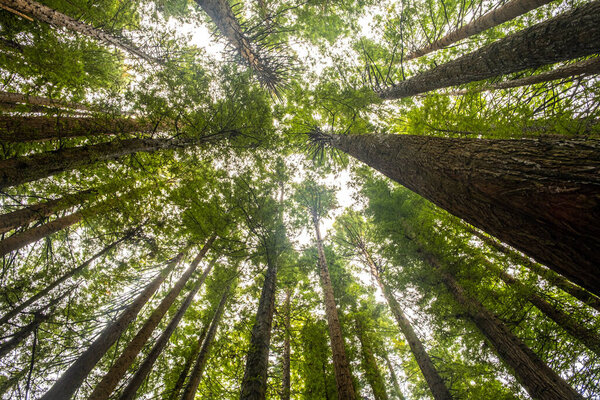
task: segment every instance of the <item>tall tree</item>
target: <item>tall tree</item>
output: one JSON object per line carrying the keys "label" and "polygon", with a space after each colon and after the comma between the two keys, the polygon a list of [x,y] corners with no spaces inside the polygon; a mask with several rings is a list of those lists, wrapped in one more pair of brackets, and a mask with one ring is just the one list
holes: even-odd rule
{"label": "tall tree", "polygon": [[281,400],[290,400],[291,390],[291,343],[290,337],[291,325],[290,321],[291,309],[291,288],[285,288],[284,315],[284,348],[282,356],[282,373],[281,396]]}
{"label": "tall tree", "polygon": [[54,99],[33,95],[26,95],[19,93],[0,91],[0,103],[10,103],[23,104],[53,108],[65,108],[84,111],[92,111],[91,107],[82,104],[63,101],[59,99]]}
{"label": "tall tree", "polygon": [[354,310],[354,316],[356,332],[360,344],[361,358],[362,365],[365,372],[366,378],[373,392],[375,400],[386,400],[389,398],[386,391],[386,387],[381,370],[376,360],[372,342],[366,327],[365,326],[364,317],[358,310]]}

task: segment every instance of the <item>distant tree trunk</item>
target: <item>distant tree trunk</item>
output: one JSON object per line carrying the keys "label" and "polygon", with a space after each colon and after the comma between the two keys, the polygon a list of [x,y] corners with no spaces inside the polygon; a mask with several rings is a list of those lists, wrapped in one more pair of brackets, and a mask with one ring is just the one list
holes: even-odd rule
{"label": "distant tree trunk", "polygon": [[444,48],[461,40],[480,33],[517,17],[548,3],[553,0],[511,0],[505,4],[462,26],[462,27],[447,34],[441,38],[426,46],[411,53],[405,57],[405,61],[411,60]]}
{"label": "distant tree trunk", "polygon": [[491,237],[484,234],[466,224],[462,224],[466,229],[475,236],[483,241],[487,245],[505,255],[509,257],[515,262],[529,269],[550,283],[584,303],[600,312],[600,299],[584,289],[572,283],[560,275],[532,261],[532,260]]}
{"label": "distant tree trunk", "polygon": [[394,389],[396,396],[399,400],[403,400],[405,399],[400,388],[398,379],[393,366],[388,356],[384,352],[383,356],[391,376]]}
{"label": "distant tree trunk", "polygon": [[364,326],[358,315],[355,319],[356,329],[356,334],[359,340],[361,349],[362,363],[366,379],[373,392],[375,400],[388,400],[388,395],[386,391],[386,385],[373,352],[372,345],[365,331]]}
{"label": "distant tree trunk", "polygon": [[498,40],[475,51],[410,78],[379,93],[382,99],[398,99],[437,89],[485,79],[568,60],[591,55],[597,53],[600,40],[600,1],[596,0],[582,5],[553,18]]}
{"label": "distant tree trunk", "polygon": [[83,117],[63,116],[0,116],[0,142],[29,142],[53,140],[68,138],[103,135],[108,136],[123,133],[142,133],[153,132],[156,127],[152,124],[130,118],[120,118],[94,117],[87,116]]}
{"label": "distant tree trunk", "polygon": [[0,345],[0,359],[2,358],[16,347],[37,329],[40,325],[51,317],[53,313],[51,312],[47,312],[44,314],[35,312],[33,321],[28,324],[12,335],[11,339]]}
{"label": "distant tree trunk", "polygon": [[27,365],[15,374],[11,376],[7,379],[0,382],[0,397],[2,397],[8,390],[23,379],[27,374],[29,370],[29,366]]}
{"label": "distant tree trunk", "polygon": [[206,336],[209,326],[205,325],[202,330],[195,345],[193,350],[186,359],[186,361],[173,388],[169,394],[167,398],[170,400],[174,400],[178,398],[181,391],[184,387],[185,382],[187,378],[193,363],[196,358],[201,346]]}
{"label": "distant tree trunk", "polygon": [[284,310],[285,314],[284,318],[284,346],[282,360],[282,379],[281,400],[290,400],[291,390],[291,349],[290,336],[291,326],[290,322],[291,306],[291,292],[290,288],[286,288],[285,293],[285,301]]}
{"label": "distant tree trunk", "polygon": [[[88,398],[88,400],[107,400],[136,358],[162,319],[196,270],[200,262],[204,257],[210,248],[217,236],[213,235],[207,241],[195,259],[151,314],[135,336],[121,353],[118,359],[114,362],[109,370],[95,388]],[[205,269],[198,282],[198,287],[200,287],[210,272],[217,258],[214,258]]]}
{"label": "distant tree trunk", "polygon": [[183,302],[177,312],[163,332],[156,341],[154,345],[136,372],[119,397],[119,400],[134,400],[137,391],[151,371],[156,360],[166,346],[171,336],[177,327],[201,286],[206,276],[204,274],[196,283]]}
{"label": "distant tree trunk", "polygon": [[522,251],[596,294],[600,294],[600,214],[600,141],[550,138],[510,140],[444,138],[409,135],[329,135],[317,132],[313,137],[349,154],[449,212]]}
{"label": "distant tree trunk", "polygon": [[167,265],[146,287],[136,298],[119,316],[116,320],[108,325],[88,348],[62,375],[49,390],[43,395],[41,399],[46,400],[69,400],[78,389],[90,372],[98,362],[106,353],[135,318],[145,304],[156,291],[167,276],[179,262],[185,253],[181,252],[174,258]]}
{"label": "distant tree trunk", "polygon": [[149,62],[159,62],[156,58],[152,57],[145,53],[135,46],[122,38],[118,38],[108,33],[77,20],[37,2],[30,0],[1,0],[5,5],[23,14],[30,15],[36,19],[59,28],[65,28],[93,38],[99,41],[115,46]]}
{"label": "distant tree trunk", "polygon": [[75,268],[70,270],[54,281],[49,285],[5,314],[5,315],[0,318],[0,326],[11,320],[15,316],[32,304],[38,300],[48,295],[53,290],[68,279],[77,275],[84,271],[90,264],[100,257],[107,253],[121,243],[131,238],[136,231],[132,230],[123,237],[113,242]]}
{"label": "distant tree trunk", "polygon": [[67,102],[60,100],[53,99],[32,95],[25,95],[18,93],[0,91],[0,103],[19,103],[29,105],[40,106],[52,108],[56,107],[61,108],[66,108],[85,111],[93,111],[93,109],[88,106],[77,103]]}
{"label": "distant tree trunk", "polygon": [[231,289],[230,285],[222,296],[219,305],[218,305],[208,331],[201,348],[190,375],[189,380],[181,397],[181,400],[193,400],[195,397],[197,389],[201,381],[212,344],[216,335],[217,331]]}
{"label": "distant tree trunk", "polygon": [[325,308],[331,345],[333,356],[333,360],[338,396],[338,400],[353,400],[357,399],[353,383],[349,362],[346,353],[334,295],[330,276],[322,242],[319,226],[319,221],[317,215],[313,213],[312,218],[316,234],[321,284],[323,289]]}
{"label": "distant tree trunk", "polygon": [[489,311],[477,300],[469,296],[453,277],[442,269],[439,262],[433,255],[426,253],[425,258],[430,265],[440,271],[444,283],[456,300],[465,310],[470,320],[476,325],[492,346],[501,360],[514,372],[517,379],[526,390],[532,398],[542,400],[554,400],[558,399],[573,400],[583,400],[583,397],[573,390],[566,381],[551,369],[524,343],[516,336],[494,315]]}
{"label": "distant tree trunk", "polygon": [[52,176],[58,173],[72,170],[99,162],[115,160],[127,155],[139,152],[152,152],[163,149],[171,149],[188,146],[202,140],[184,139],[166,139],[162,138],[148,139],[134,138],[64,149],[17,157],[0,161],[0,189],[25,183]]}

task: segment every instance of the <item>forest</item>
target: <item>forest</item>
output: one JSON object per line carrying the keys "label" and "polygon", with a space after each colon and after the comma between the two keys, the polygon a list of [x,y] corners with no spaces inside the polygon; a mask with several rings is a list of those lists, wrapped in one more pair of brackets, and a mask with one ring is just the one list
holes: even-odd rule
{"label": "forest", "polygon": [[191,400],[195,399],[372,400],[600,399],[600,0],[0,0],[0,398],[20,400]]}

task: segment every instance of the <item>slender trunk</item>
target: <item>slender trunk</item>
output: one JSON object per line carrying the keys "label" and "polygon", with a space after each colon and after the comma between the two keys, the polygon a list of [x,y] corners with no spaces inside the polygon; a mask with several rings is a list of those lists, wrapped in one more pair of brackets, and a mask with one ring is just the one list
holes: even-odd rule
{"label": "slender trunk", "polygon": [[408,79],[381,92],[380,97],[384,99],[398,99],[437,89],[485,79],[568,60],[591,55],[597,53],[600,40],[600,1],[596,0],[582,5],[553,18],[498,40],[477,50]]}
{"label": "slender trunk", "polygon": [[475,236],[483,241],[487,245],[505,255],[509,257],[515,262],[526,267],[550,283],[584,303],[600,312],[600,299],[584,289],[572,283],[560,275],[534,262],[530,259],[500,242],[465,224],[462,225]]}
{"label": "slender trunk", "polygon": [[193,363],[196,358],[199,351],[206,336],[209,326],[205,325],[202,330],[195,345],[193,350],[187,358],[183,368],[182,369],[172,391],[171,392],[168,397],[169,400],[174,400],[178,398],[181,391],[184,387],[185,382],[187,378]]}
{"label": "slender trunk", "polygon": [[93,111],[90,107],[77,103],[67,102],[60,100],[53,99],[32,95],[25,95],[18,93],[0,91],[0,103],[18,103],[22,104],[54,108],[56,107],[61,108],[65,108],[84,111]]}
{"label": "slender trunk", "polygon": [[156,291],[167,276],[180,261],[184,254],[182,252],[169,262],[167,266],[156,276],[126,309],[120,314],[116,320],[108,325],[88,348],[62,375],[49,390],[42,396],[41,400],[69,400],[78,389],[90,372],[136,317],[142,308],[150,298]]}
{"label": "slender trunk", "polygon": [[282,377],[281,400],[290,400],[291,390],[291,347],[290,338],[291,326],[290,322],[291,306],[291,292],[290,288],[286,288],[285,293],[285,299],[284,342],[284,346],[282,360]]}
{"label": "slender trunk", "polygon": [[122,242],[131,238],[135,231],[131,231],[121,238],[113,242],[75,268],[67,272],[46,287],[17,306],[8,312],[0,318],[0,326],[6,323],[29,306],[38,300],[46,296],[53,290],[68,279],[81,273],[93,262],[97,259],[110,251]]}
{"label": "slender trunk", "polygon": [[489,262],[485,262],[486,268],[490,270],[509,286],[513,287],[521,296],[535,306],[540,311],[563,329],[570,335],[596,354],[600,356],[600,338],[596,330],[587,328],[577,321],[570,315],[554,306],[527,287],[521,282],[495,265]]}
{"label": "slender trunk", "polygon": [[360,343],[362,360],[363,367],[366,379],[373,392],[375,400],[388,400],[388,395],[386,391],[386,385],[377,362],[372,349],[372,345],[365,331],[364,326],[360,320],[360,316],[357,316],[355,320],[356,326],[356,333]]}
{"label": "slender trunk", "polygon": [[[191,264],[151,314],[135,336],[121,353],[119,357],[113,364],[109,370],[95,388],[88,398],[88,400],[107,400],[134,361],[162,319],[196,270],[200,262],[210,248],[215,239],[214,235],[208,239],[208,240]],[[198,282],[198,288],[200,287],[210,272],[216,260],[216,257],[205,269]]]}
{"label": "slender trunk", "polygon": [[470,320],[476,325],[492,346],[501,360],[514,372],[515,376],[532,398],[541,400],[572,399],[583,400],[583,397],[573,390],[566,381],[551,369],[524,343],[516,336],[493,314],[489,311],[477,300],[469,296],[453,277],[442,269],[438,260],[430,254],[425,254],[425,258],[430,265],[440,271],[444,283],[456,300],[466,311]]}
{"label": "slender trunk", "polygon": [[384,352],[383,356],[391,376],[394,389],[396,396],[399,400],[403,400],[405,399],[400,388],[399,383],[394,367],[391,362],[388,356]]}
{"label": "slender trunk", "polygon": [[421,371],[432,393],[435,400],[447,400],[453,398],[448,389],[444,381],[437,371],[425,348],[413,328],[411,323],[403,312],[400,305],[389,288],[382,280],[375,264],[366,248],[362,247],[360,249],[364,257],[367,262],[371,273],[377,282],[381,289],[393,315],[397,322],[400,329],[405,337]]}
{"label": "slender trunk", "polygon": [[134,400],[137,391],[151,371],[155,362],[166,346],[171,336],[177,327],[201,286],[206,276],[204,274],[196,283],[187,296],[177,312],[163,332],[156,341],[153,347],[119,397],[119,400]]}
{"label": "slender trunk", "polygon": [[197,389],[201,381],[211,347],[215,337],[229,294],[232,288],[229,286],[222,296],[219,304],[216,310],[205,339],[203,343],[189,378],[189,380],[181,397],[181,400],[193,400],[195,397]]}
{"label": "slender trunk", "polygon": [[324,301],[330,339],[333,356],[333,360],[338,396],[338,400],[354,400],[357,398],[354,387],[349,362],[345,350],[344,342],[335,301],[332,284],[324,251],[319,226],[319,222],[317,216],[313,214],[312,219],[316,234],[321,283],[324,294]]}
{"label": "slender trunk", "polygon": [[3,4],[25,15],[29,15],[38,20],[44,22],[59,28],[64,28],[93,38],[99,41],[115,46],[149,62],[158,62],[157,59],[146,54],[138,48],[124,39],[116,37],[108,33],[66,15],[37,2],[30,0],[2,0]]}
{"label": "slender trunk", "polygon": [[456,30],[452,31],[441,38],[426,46],[411,53],[405,57],[405,61],[411,60],[444,48],[461,40],[477,34],[506,22],[548,3],[553,0],[511,0],[505,4],[489,12]]}
{"label": "slender trunk", "polygon": [[10,340],[0,345],[0,359],[2,358],[11,351],[15,348],[38,328],[40,324],[46,321],[52,316],[52,312],[48,312],[44,314],[39,313],[35,313],[33,321],[28,324],[13,335]]}
{"label": "slender trunk", "polygon": [[328,141],[332,146],[351,155],[411,190],[426,198],[447,211],[522,251],[596,294],[600,293],[600,215],[600,141],[550,138],[511,140],[441,138],[409,135],[327,135],[317,132],[318,140]]}
{"label": "slender trunk", "polygon": [[165,139],[161,138],[149,139],[133,138],[72,148],[68,148],[25,156],[17,157],[0,161],[0,189],[17,185],[49,177],[61,172],[70,171],[85,166],[94,164],[98,162],[115,160],[127,155],[139,152],[152,152],[163,149],[171,149],[189,146],[197,141],[192,139]]}
{"label": "slender trunk", "polygon": [[26,366],[20,370],[15,374],[4,380],[0,384],[0,397],[4,399],[3,395],[11,388],[16,384],[22,380],[27,374],[29,370],[29,366]]}
{"label": "slender trunk", "polygon": [[122,133],[142,133],[153,132],[155,125],[129,118],[83,117],[63,116],[59,117],[45,116],[0,116],[0,142],[28,142],[54,140],[65,138],[105,135],[116,135]]}

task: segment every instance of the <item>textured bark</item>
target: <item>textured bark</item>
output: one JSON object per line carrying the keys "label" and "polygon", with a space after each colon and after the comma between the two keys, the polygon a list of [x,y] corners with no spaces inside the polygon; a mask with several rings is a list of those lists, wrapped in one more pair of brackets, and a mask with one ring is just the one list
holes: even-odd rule
{"label": "textured bark", "polygon": [[120,314],[116,320],[108,325],[88,348],[62,375],[49,390],[43,395],[41,399],[46,400],[69,400],[78,389],[90,372],[136,317],[141,309],[155,292],[167,276],[183,257],[183,253],[179,253],[144,289],[128,307]]}
{"label": "textured bark", "polygon": [[349,362],[346,353],[334,295],[330,276],[322,242],[319,226],[319,221],[316,215],[312,214],[312,219],[314,226],[316,235],[321,284],[323,289],[326,315],[333,356],[333,360],[336,383],[339,400],[353,400],[357,399],[353,383]]}
{"label": "textured bark", "polygon": [[169,323],[163,332],[156,341],[154,345],[136,372],[119,397],[119,400],[134,400],[137,391],[151,371],[155,362],[166,346],[170,338],[189,307],[207,275],[203,274],[203,276],[198,280],[185,299],[178,310]]}
{"label": "textured bark", "polygon": [[65,108],[84,111],[93,111],[93,109],[85,105],[77,103],[69,102],[32,95],[25,95],[18,93],[0,91],[0,103],[5,103],[22,104],[55,108]]}
{"label": "textured bark", "polygon": [[499,357],[514,373],[516,378],[533,399],[546,400],[564,399],[569,400],[573,399],[582,400],[584,398],[572,389],[566,381],[551,369],[524,343],[509,330],[496,316],[489,311],[477,300],[469,296],[451,275],[441,269],[440,264],[431,254],[425,254],[425,258],[433,267],[441,272],[442,280],[456,300],[466,311],[469,318],[479,329],[494,349]]}
{"label": "textured bark", "polygon": [[187,146],[197,141],[189,139],[146,139],[134,138],[78,147],[68,148],[25,156],[17,157],[0,161],[0,189],[25,183],[52,176],[61,172],[69,171],[99,162],[115,160],[123,156],[139,152],[152,152],[163,149],[170,149]]}
{"label": "textured bark", "polygon": [[208,357],[221,320],[228,297],[232,287],[228,287],[223,294],[216,310],[205,338],[190,375],[189,380],[181,397],[181,400],[193,400],[195,397],[197,389],[201,381]]}
{"label": "textured bark", "polygon": [[375,400],[388,400],[388,395],[386,391],[386,385],[373,352],[372,345],[365,331],[364,326],[360,320],[360,317],[356,317],[356,334],[359,340],[361,351],[361,357],[366,379],[373,392]]}
{"label": "textured bark", "polygon": [[0,142],[28,142],[54,140],[65,138],[105,135],[115,135],[123,133],[140,133],[153,132],[155,125],[129,118],[84,117],[62,116],[0,116]]}
{"label": "textured bark", "polygon": [[551,138],[512,140],[459,139],[404,135],[374,135],[323,135],[332,146],[351,155],[458,217],[522,251],[595,294],[600,293],[600,214],[600,141]]}
{"label": "textured bark", "polygon": [[399,400],[403,400],[405,399],[400,388],[399,383],[394,367],[386,353],[385,355],[384,353],[383,357],[385,361],[391,377],[394,388],[394,391],[396,396]]}
{"label": "textured bark", "polygon": [[505,4],[489,12],[456,30],[449,33],[430,44],[407,55],[405,61],[413,59],[447,47],[452,44],[464,39],[511,20],[541,6],[551,2],[553,0],[511,0]]}
{"label": "textured bark", "polygon": [[285,304],[284,335],[284,346],[282,358],[282,377],[281,400],[290,400],[291,388],[291,349],[290,338],[291,326],[290,322],[291,308],[291,292],[290,288],[286,288],[285,293]]}
{"label": "textured bark", "polygon": [[496,41],[473,52],[410,78],[381,92],[380,97],[384,99],[398,99],[441,88],[485,79],[581,57],[592,55],[598,52],[600,40],[600,1],[596,0],[582,5],[553,18]]}
{"label": "textured bark", "polygon": [[150,62],[157,62],[158,60],[146,54],[135,46],[124,39],[115,36],[63,14],[44,5],[31,0],[1,0],[5,5],[25,15],[29,15],[38,20],[49,24],[59,28],[65,28],[93,38],[97,40],[114,46],[122,49],[138,57]]}
{"label": "textured bark", "polygon": [[[184,287],[196,270],[200,262],[207,253],[215,239],[215,236],[211,236],[191,264],[151,314],[135,336],[121,353],[118,359],[114,362],[109,370],[95,388],[88,398],[88,400],[107,400],[145,345],[148,340]],[[216,257],[205,269],[198,282],[198,287],[200,287],[210,272],[216,260]]]}

